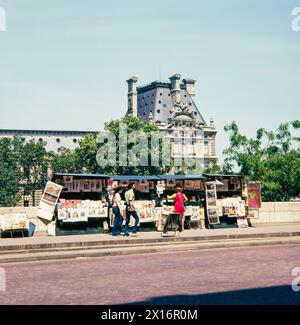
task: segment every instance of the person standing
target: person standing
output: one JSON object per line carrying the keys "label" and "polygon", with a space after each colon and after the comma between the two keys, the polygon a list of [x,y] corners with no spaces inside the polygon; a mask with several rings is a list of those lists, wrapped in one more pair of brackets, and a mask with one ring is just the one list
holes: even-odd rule
{"label": "person standing", "polygon": [[114,226],[112,231],[112,235],[115,236],[120,234],[120,228],[122,224],[123,218],[121,213],[122,209],[121,202],[121,198],[122,188],[118,187],[119,188],[115,189],[112,200],[112,206],[113,212],[115,216],[114,222]]}
{"label": "person standing", "polygon": [[181,225],[181,229],[184,230],[184,202],[188,201],[188,198],[182,193],[182,189],[181,186],[177,185],[175,189],[175,193],[173,195],[169,196],[167,196],[167,200],[173,200],[175,201],[174,205],[174,209],[173,213],[176,214],[178,214],[180,217]]}
{"label": "person standing", "polygon": [[124,236],[129,236],[129,226],[130,218],[132,215],[135,220],[134,226],[132,232],[134,234],[136,234],[137,230],[137,226],[139,222],[139,218],[136,211],[134,206],[135,198],[135,193],[134,191],[135,187],[135,183],[131,183],[129,187],[129,190],[125,192],[126,208],[126,222],[125,227]]}

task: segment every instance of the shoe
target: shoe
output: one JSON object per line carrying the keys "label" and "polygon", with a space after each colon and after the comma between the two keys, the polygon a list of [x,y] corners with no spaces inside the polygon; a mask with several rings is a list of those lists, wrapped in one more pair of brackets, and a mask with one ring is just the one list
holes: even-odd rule
{"label": "shoe", "polygon": [[124,236],[128,237],[129,235],[129,233],[124,233]]}

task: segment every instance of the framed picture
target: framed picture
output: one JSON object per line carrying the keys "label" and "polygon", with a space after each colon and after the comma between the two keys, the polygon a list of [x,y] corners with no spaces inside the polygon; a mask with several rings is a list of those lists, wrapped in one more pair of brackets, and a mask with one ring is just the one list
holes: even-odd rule
{"label": "framed picture", "polygon": [[51,203],[55,205],[57,201],[57,197],[55,197],[47,193],[44,193],[43,197],[42,198],[43,201],[46,201]]}
{"label": "framed picture", "polygon": [[166,184],[166,186],[170,188],[174,188],[176,185],[176,180],[174,179],[167,179]]}
{"label": "framed picture", "polygon": [[185,180],[184,183],[184,188],[187,190],[193,190],[194,188],[195,183],[194,180]]}
{"label": "framed picture", "polygon": [[52,182],[47,182],[46,187],[44,192],[49,194],[55,197],[59,197],[62,190],[62,186]]}
{"label": "framed picture", "polygon": [[119,186],[125,188],[129,187],[129,180],[123,180],[119,181]]}
{"label": "framed picture", "polygon": [[149,190],[155,190],[155,182],[153,181],[149,181]]}
{"label": "framed picture", "polygon": [[82,180],[82,184],[81,188],[82,186],[82,191],[85,192],[91,192],[91,187],[92,189],[91,185],[91,181],[89,180]]}
{"label": "framed picture", "polygon": [[195,180],[194,183],[194,189],[197,190],[204,190],[203,182],[200,180]]}
{"label": "framed picture", "polygon": [[64,176],[63,179],[64,184],[68,184],[73,182],[73,176]]}
{"label": "framed picture", "polygon": [[99,180],[95,180],[94,185],[94,191],[97,192],[102,192],[103,188],[103,183],[101,179],[97,179]]}
{"label": "framed picture", "polygon": [[248,195],[247,193],[248,205],[249,209],[257,209],[261,207],[261,195],[260,188],[258,187],[249,187],[248,185],[248,191],[247,189]]}

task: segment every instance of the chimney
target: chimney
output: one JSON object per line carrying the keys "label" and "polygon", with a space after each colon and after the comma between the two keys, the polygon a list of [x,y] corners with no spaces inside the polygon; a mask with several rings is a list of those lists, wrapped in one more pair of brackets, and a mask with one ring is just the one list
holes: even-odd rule
{"label": "chimney", "polygon": [[128,86],[128,109],[127,114],[130,115],[136,116],[138,115],[137,108],[137,89],[136,85],[138,78],[136,77],[131,77],[131,78],[127,80]]}
{"label": "chimney", "polygon": [[172,99],[174,104],[181,101],[180,93],[180,83],[181,75],[179,74],[174,74],[169,78],[171,82],[171,93]]}
{"label": "chimney", "polygon": [[195,90],[195,86],[196,80],[192,79],[183,79],[183,82],[186,87],[186,89],[189,94],[194,102],[195,102],[196,93]]}

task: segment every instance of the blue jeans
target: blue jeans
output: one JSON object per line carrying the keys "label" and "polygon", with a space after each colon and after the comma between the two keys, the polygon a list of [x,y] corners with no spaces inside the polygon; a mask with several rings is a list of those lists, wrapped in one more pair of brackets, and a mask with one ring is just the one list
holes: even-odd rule
{"label": "blue jeans", "polygon": [[116,235],[120,234],[120,227],[122,224],[123,217],[122,216],[120,212],[119,208],[115,207],[113,207],[113,213],[115,214],[114,225],[112,232],[112,235]]}
{"label": "blue jeans", "polygon": [[130,210],[128,207],[126,210],[126,221],[124,235],[128,235],[129,231],[129,226],[130,218],[131,214],[135,220],[134,226],[132,232],[135,233],[137,232],[137,226],[139,222],[139,218],[135,210],[134,211],[130,211]]}

